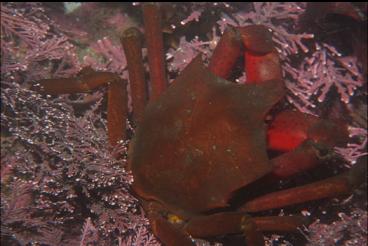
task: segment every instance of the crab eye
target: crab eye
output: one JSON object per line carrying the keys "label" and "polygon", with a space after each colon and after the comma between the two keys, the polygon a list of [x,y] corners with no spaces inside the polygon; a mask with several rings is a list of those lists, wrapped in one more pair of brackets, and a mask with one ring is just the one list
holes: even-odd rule
{"label": "crab eye", "polygon": [[327,147],[320,144],[314,144],[314,149],[315,147],[316,154],[319,159],[326,159],[330,157],[331,156],[331,152]]}
{"label": "crab eye", "polygon": [[317,156],[321,159],[325,159],[329,157],[330,155],[330,151],[327,149],[320,149],[319,151],[318,149]]}

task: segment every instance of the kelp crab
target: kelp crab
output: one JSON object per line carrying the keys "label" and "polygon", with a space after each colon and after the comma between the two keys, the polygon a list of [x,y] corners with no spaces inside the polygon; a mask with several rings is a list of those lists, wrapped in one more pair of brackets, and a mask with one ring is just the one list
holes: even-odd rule
{"label": "kelp crab", "polygon": [[[200,57],[195,58],[165,92],[162,44],[159,33],[159,13],[156,5],[149,4],[144,6],[145,24],[152,85],[154,91],[148,104],[144,110],[145,98],[142,87],[144,80],[143,68],[134,39],[138,36],[137,30],[131,29],[124,32],[123,42],[128,61],[128,67],[132,90],[134,116],[138,126],[129,151],[129,165],[134,177],[133,189],[140,199],[150,221],[154,234],[166,245],[195,245],[190,237],[207,238],[230,234],[244,234],[247,245],[263,245],[262,231],[292,231],[306,223],[303,217],[291,216],[251,217],[250,213],[348,193],[363,179],[365,163],[357,165],[349,171],[338,176],[299,187],[275,192],[254,198],[235,208],[230,204],[233,196],[241,189],[245,189],[257,180],[267,175],[283,178],[314,167],[325,150],[346,141],[347,133],[345,125],[291,111],[283,112],[276,116],[268,129],[264,122],[267,112],[283,97],[285,92],[278,55],[272,43],[271,34],[265,27],[256,25],[228,29],[215,50],[208,69],[203,64]],[[109,81],[108,122],[109,139],[112,144],[123,137],[126,105],[121,96],[125,95],[121,78],[111,73],[85,71],[76,78],[39,81],[43,91],[52,94],[88,91]],[[226,80],[237,58],[243,51],[247,78],[247,84],[236,84]],[[270,160],[266,149],[280,150],[286,153]]]}

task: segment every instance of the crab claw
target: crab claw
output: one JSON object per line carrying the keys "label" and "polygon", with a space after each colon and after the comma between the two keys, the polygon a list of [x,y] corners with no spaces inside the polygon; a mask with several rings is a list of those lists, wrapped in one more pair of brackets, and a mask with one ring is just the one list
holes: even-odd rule
{"label": "crab claw", "polygon": [[276,80],[282,80],[282,75],[279,57],[276,50],[273,45],[272,36],[271,32],[264,26],[260,25],[252,25],[248,26],[239,28],[239,30],[244,48],[245,70],[247,75],[247,79],[246,83],[262,83],[262,82],[275,79]]}
{"label": "crab claw", "polygon": [[348,132],[347,125],[341,122],[324,119],[314,116],[295,111],[284,111],[276,115],[267,132],[268,138],[268,148],[273,150],[282,151],[289,151],[293,150],[303,142],[308,139],[319,145],[323,145],[324,147],[331,148],[335,146],[341,146],[347,142],[349,133]]}
{"label": "crab claw", "polygon": [[228,27],[224,33],[215,50],[210,61],[209,68],[213,73],[220,77],[227,79],[230,75],[235,63],[240,56],[242,52],[244,52],[245,60],[245,69],[247,76],[247,83],[257,83],[270,80],[281,80],[282,78],[280,62],[272,41],[272,35],[266,27],[261,25],[250,25],[252,26],[240,27]]}
{"label": "crab claw", "polygon": [[268,149],[284,152],[287,152],[271,160],[274,167],[273,174],[280,178],[285,178],[317,166],[326,155],[331,152],[332,148],[336,146],[342,146],[347,142],[349,134],[348,133],[347,125],[342,122],[328,120],[305,114],[295,111],[285,111],[278,114],[267,130],[268,144]]}

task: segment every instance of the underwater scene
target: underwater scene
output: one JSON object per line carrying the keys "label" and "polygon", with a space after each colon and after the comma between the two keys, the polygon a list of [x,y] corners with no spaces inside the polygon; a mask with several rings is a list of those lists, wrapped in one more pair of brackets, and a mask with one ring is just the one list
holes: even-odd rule
{"label": "underwater scene", "polygon": [[230,3],[224,2],[147,3],[51,2],[1,2],[1,245],[71,245],[144,246],[148,245],[187,246],[279,245],[290,246],[359,246],[367,244],[367,2],[345,2],[305,3],[285,2]]}

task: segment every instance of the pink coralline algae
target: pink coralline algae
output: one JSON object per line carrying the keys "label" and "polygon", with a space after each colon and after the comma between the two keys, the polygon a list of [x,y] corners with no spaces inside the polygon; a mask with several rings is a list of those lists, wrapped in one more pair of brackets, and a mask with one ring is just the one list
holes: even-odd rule
{"label": "pink coralline algae", "polygon": [[[10,243],[56,245],[160,245],[151,232],[148,222],[136,198],[132,195],[130,187],[133,178],[127,169],[127,148],[129,141],[120,143],[113,151],[107,147],[106,124],[106,103],[104,87],[89,95],[82,94],[57,96],[41,95],[31,89],[34,80],[75,76],[81,69],[89,66],[97,70],[113,72],[127,80],[125,55],[119,41],[105,34],[115,32],[118,24],[141,25],[135,21],[141,9],[138,3],[114,5],[92,4],[82,4],[83,15],[90,13],[100,13],[88,18],[101,20],[100,29],[86,30],[78,29],[84,22],[71,31],[64,22],[58,22],[53,14],[59,13],[58,21],[71,17],[62,12],[62,4],[27,3],[1,3],[1,196],[1,242],[5,245]],[[306,8],[306,3],[269,3],[208,3],[168,4],[179,17],[166,20],[171,30],[168,35],[177,40],[177,45],[167,44],[166,60],[171,82],[197,54],[202,53],[207,61],[227,25],[238,26],[261,24],[270,29],[282,62],[286,85],[289,91],[285,105],[307,113],[319,115],[318,109],[329,102],[335,89],[338,100],[349,106],[363,94],[364,80],[359,63],[353,54],[343,54],[332,45],[316,39],[315,34],[298,31],[296,27]],[[333,245],[343,241],[347,245],[366,245],[366,225],[367,212],[357,208],[355,203],[350,203],[350,211],[345,211],[331,224],[314,222],[305,233],[306,241],[313,245]],[[346,166],[351,166],[360,157],[366,155],[367,133],[366,126],[351,121],[351,143],[345,148],[336,148],[337,152],[347,160]],[[238,70],[234,80],[240,83],[246,81],[246,73]],[[270,245],[280,237],[273,235],[268,241]],[[214,245],[198,239],[197,245]],[[341,238],[342,232],[349,235],[349,241]],[[93,38],[82,39],[86,34],[93,33]],[[130,134],[134,134],[134,129],[128,124]],[[198,28],[196,34],[190,31],[192,27]],[[217,16],[208,21],[209,16]],[[118,153],[122,158],[116,159]]]}
{"label": "pink coralline algae", "polygon": [[[154,238],[146,237],[143,232],[149,233],[147,220],[142,216],[138,202],[130,192],[131,175],[126,169],[126,160],[127,142],[121,143],[112,151],[108,148],[106,132],[106,117],[101,113],[104,103],[99,91],[95,92],[93,97],[81,96],[44,97],[29,88],[33,80],[51,77],[66,77],[76,74],[82,67],[78,57],[76,46],[72,44],[72,40],[53,25],[42,4],[24,3],[2,3],[1,14],[2,45],[1,90],[2,111],[1,116],[1,180],[2,244],[17,243],[24,245],[31,243],[50,245],[88,245],[92,242],[102,245],[113,245],[115,241],[123,245],[128,239],[132,242],[147,240],[153,242]],[[100,52],[106,63],[102,67],[122,73],[124,68],[124,56],[122,50],[110,50],[116,48],[106,39],[95,47],[96,52]],[[123,158],[118,160],[113,156],[119,153]],[[98,232],[95,238],[89,235]]]}
{"label": "pink coralline algae", "polygon": [[[134,227],[146,225],[139,211],[137,200],[131,195],[129,186],[132,181],[131,174],[125,170],[126,162],[125,158],[117,161],[113,156],[119,153],[126,153],[126,143],[122,143],[111,152],[107,147],[106,122],[97,111],[101,106],[102,99],[98,101],[80,117],[76,117],[72,106],[59,99],[43,98],[35,92],[24,88],[15,83],[8,83],[3,81],[1,96],[3,105],[2,124],[2,130],[7,132],[11,135],[2,138],[2,175],[2,224],[6,229],[2,237],[11,237],[20,243],[25,244],[31,240],[50,245],[60,245],[64,244],[73,245],[78,242],[85,215],[95,218],[93,223],[100,233],[99,242],[109,244],[118,237],[134,235]],[[59,234],[59,242],[55,238],[52,244],[44,240],[53,238],[53,234]],[[71,231],[65,231],[65,225],[74,225]],[[49,229],[45,231],[42,229],[47,225]],[[32,236],[31,231],[39,232]]]}
{"label": "pink coralline algae", "polygon": [[89,66],[96,70],[101,71],[108,71],[113,72],[119,74],[122,78],[127,79],[127,73],[126,68],[127,64],[123,49],[122,49],[121,45],[114,45],[108,37],[104,37],[91,45],[91,49],[96,53],[101,55],[105,61],[103,62],[99,62],[94,58],[89,55],[87,55],[83,58],[84,62],[84,66]]}
{"label": "pink coralline algae", "polygon": [[[59,76],[69,76],[78,71],[79,65],[75,55],[75,47],[71,44],[66,36],[52,29],[47,23],[51,21],[43,9],[41,4],[37,3],[17,4],[7,4],[1,3],[1,32],[2,34],[1,47],[2,58],[1,63],[1,70],[2,74],[9,74],[27,71],[26,75],[28,80],[41,78],[52,75]],[[55,71],[51,62],[53,60],[64,60]],[[67,60],[70,65],[68,68],[63,66]],[[41,63],[48,62],[48,67]]]}
{"label": "pink coralline algae", "polygon": [[338,214],[339,220],[331,223],[332,224],[323,224],[318,220],[311,224],[308,229],[309,233],[307,237],[309,242],[307,246],[313,246],[322,245],[326,246],[343,245],[347,246],[356,245],[365,245],[367,242],[367,212],[360,209],[356,209],[349,215],[342,212]]}
{"label": "pink coralline algae", "polygon": [[[349,103],[350,97],[354,95],[355,90],[363,85],[363,80],[362,75],[359,71],[356,58],[354,57],[343,57],[332,47],[323,43],[320,45],[316,43],[316,50],[310,57],[306,57],[297,69],[288,63],[284,67],[287,75],[290,75],[291,79],[286,80],[286,85],[292,93],[288,98],[301,112],[312,113],[317,103],[314,102],[316,97],[319,104],[325,101],[327,93],[335,86],[342,102]],[[304,71],[303,73],[299,71]]]}
{"label": "pink coralline algae", "polygon": [[346,159],[350,163],[347,165],[353,165],[355,164],[357,159],[368,154],[367,150],[366,149],[368,138],[368,134],[367,130],[363,128],[352,127],[349,129],[350,133],[350,137],[353,138],[358,138],[358,141],[354,143],[349,143],[346,148],[342,148],[336,147],[335,149],[337,153],[338,153]]}

